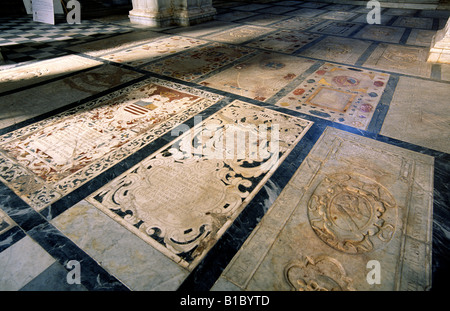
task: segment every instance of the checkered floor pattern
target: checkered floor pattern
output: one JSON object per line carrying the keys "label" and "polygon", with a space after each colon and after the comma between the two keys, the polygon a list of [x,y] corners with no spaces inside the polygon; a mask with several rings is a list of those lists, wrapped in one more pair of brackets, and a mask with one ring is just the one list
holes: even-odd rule
{"label": "checkered floor pattern", "polygon": [[127,26],[107,24],[94,21],[84,21],[80,24],[70,24],[63,22],[52,25],[34,22],[30,16],[11,19],[12,18],[0,18],[0,45],[4,58],[11,63],[16,63],[43,59],[60,56],[67,54],[69,52],[59,49],[70,44],[77,44],[110,36],[131,31],[133,28]]}

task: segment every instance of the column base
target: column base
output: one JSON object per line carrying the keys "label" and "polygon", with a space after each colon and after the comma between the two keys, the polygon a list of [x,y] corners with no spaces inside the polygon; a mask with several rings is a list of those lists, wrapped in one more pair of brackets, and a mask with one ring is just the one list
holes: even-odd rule
{"label": "column base", "polygon": [[129,13],[129,18],[131,23],[144,25],[152,27],[164,27],[172,25],[172,14],[164,14],[151,12],[140,10],[130,10]]}
{"label": "column base", "polygon": [[445,27],[437,32],[434,36],[431,43],[428,59],[427,62],[439,63],[450,64],[450,17],[447,22]]}

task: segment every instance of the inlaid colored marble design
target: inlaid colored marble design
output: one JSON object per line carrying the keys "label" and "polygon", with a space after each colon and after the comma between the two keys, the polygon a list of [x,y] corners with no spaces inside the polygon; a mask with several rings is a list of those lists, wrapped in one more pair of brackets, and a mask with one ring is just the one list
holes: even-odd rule
{"label": "inlaid colored marble design", "polygon": [[315,63],[314,61],[286,55],[268,52],[262,52],[245,61],[241,62],[202,81],[201,84],[211,87],[258,100],[264,101],[274,95],[285,86]]}
{"label": "inlaid colored marble design", "polygon": [[303,51],[298,55],[309,57],[323,59],[354,65],[370,45],[370,42],[360,40],[345,38],[329,36],[315,44],[311,47]]}
{"label": "inlaid colored marble design", "polygon": [[381,43],[383,44],[379,44],[364,64],[364,66],[372,68],[413,75],[425,77],[430,77],[432,63],[427,63],[427,59],[429,50],[428,48],[405,46],[396,45]]}
{"label": "inlaid colored marble design", "polygon": [[197,48],[191,49],[187,51],[143,67],[143,69],[156,73],[187,81],[191,81],[200,77],[212,71],[239,59],[248,54],[255,51],[252,49],[219,43],[213,43]]}
{"label": "inlaid colored marble design", "polygon": [[291,54],[300,48],[309,43],[310,43],[320,37],[320,35],[290,30],[281,30],[263,37],[261,39],[248,43],[247,46],[252,47],[260,48],[266,50],[279,52]]}
{"label": "inlaid colored marble design", "polygon": [[[283,114],[239,101],[234,101],[175,140],[162,148],[90,196],[87,200],[94,205],[183,267],[192,270],[232,223],[246,205],[267,180],[310,127],[312,122]],[[236,139],[245,145],[245,149],[235,148]]]}
{"label": "inlaid colored marble design", "polygon": [[334,21],[330,20],[325,22],[310,29],[308,30],[315,32],[317,32],[325,34],[338,35],[347,36],[354,32],[355,31],[360,27],[360,24],[342,21]]}
{"label": "inlaid colored marble design", "polygon": [[138,150],[169,130],[174,126],[184,121],[218,101],[222,97],[165,81],[154,79],[149,79],[87,103],[50,118],[4,135],[0,137],[0,179],[36,210],[40,210],[79,187],[99,174]]}
{"label": "inlaid colored marble design", "polygon": [[307,78],[291,92],[277,102],[276,105],[290,109],[354,127],[364,129],[368,126],[382,94],[389,79],[389,75],[382,73],[327,63]]}
{"label": "inlaid colored marble design", "polygon": [[367,25],[353,37],[357,38],[366,39],[380,41],[394,43],[398,43],[400,40],[404,32],[404,28],[399,28],[386,26],[372,25]]}
{"label": "inlaid colored marble design", "polygon": [[50,79],[55,78],[58,76],[97,66],[101,64],[101,62],[94,60],[74,55],[70,55],[68,56],[64,56],[32,64],[0,71],[0,93],[23,87],[44,81]]}
{"label": "inlaid colored marble design", "polygon": [[102,59],[126,64],[132,66],[138,66],[165,56],[168,56],[175,53],[207,43],[208,41],[179,36],[173,36],[157,40],[156,40],[149,43],[133,47],[106,55],[101,56]]}
{"label": "inlaid colored marble design", "polygon": [[[431,245],[433,186],[433,157],[417,153],[328,127],[298,170],[259,224],[230,263],[213,289],[229,289],[278,291],[283,290],[309,291],[318,290],[364,290],[425,290],[431,285]],[[380,283],[370,272],[374,264],[380,265]]]}
{"label": "inlaid colored marble design", "polygon": [[305,30],[323,22],[323,21],[319,19],[300,17],[295,16],[285,20],[281,21],[270,26],[281,28],[284,28],[301,31],[301,30]]}
{"label": "inlaid colored marble design", "polygon": [[397,87],[381,130],[381,134],[408,142],[444,152],[450,153],[450,146],[447,139],[442,140],[441,137],[450,137],[450,106],[444,104],[450,97],[450,88],[448,84],[436,81],[424,81],[416,78],[406,77],[400,77]]}
{"label": "inlaid colored marble design", "polygon": [[214,34],[203,37],[205,39],[217,41],[221,42],[237,44],[245,42],[255,38],[256,37],[262,35],[271,31],[274,31],[270,28],[250,25],[244,25],[246,26],[241,26]]}

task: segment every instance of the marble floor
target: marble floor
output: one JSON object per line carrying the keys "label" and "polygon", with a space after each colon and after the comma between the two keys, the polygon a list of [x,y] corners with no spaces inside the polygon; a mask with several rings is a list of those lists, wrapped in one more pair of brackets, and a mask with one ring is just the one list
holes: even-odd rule
{"label": "marble floor", "polygon": [[130,24],[126,15],[85,21],[80,25],[60,24],[53,26],[34,23],[25,17],[1,20],[0,46],[6,62],[0,65],[0,291],[31,291],[260,290],[267,291],[312,290],[446,290],[450,261],[449,161],[450,157],[450,65],[426,63],[428,47],[435,32],[444,26],[450,11],[400,10],[382,9],[381,25],[366,24],[366,7],[302,1],[264,1],[257,3],[214,1],[218,14],[216,20],[190,27],[151,28]]}

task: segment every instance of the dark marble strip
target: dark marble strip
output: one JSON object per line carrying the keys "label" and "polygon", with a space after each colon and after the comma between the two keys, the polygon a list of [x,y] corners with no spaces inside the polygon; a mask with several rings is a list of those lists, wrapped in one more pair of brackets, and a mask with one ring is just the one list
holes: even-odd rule
{"label": "dark marble strip", "polygon": [[20,240],[24,237],[26,236],[26,235],[23,230],[21,230],[19,226],[15,226],[13,227],[2,234],[0,236],[0,253]]}
{"label": "dark marble strip", "polygon": [[[90,290],[128,290],[127,287],[106,271],[88,255],[52,225],[43,218],[40,214],[30,207],[24,202],[8,188],[0,182],[0,207],[19,227],[62,265],[65,266],[69,260],[76,260],[80,262],[83,270],[81,281],[84,286]],[[17,237],[14,242],[20,241],[19,237],[24,237],[16,231]]]}
{"label": "dark marble strip", "polygon": [[407,41],[409,36],[410,36],[412,29],[413,28],[405,28],[405,30],[399,42],[399,44],[403,44],[402,45],[406,44]]}
{"label": "dark marble strip", "polygon": [[439,64],[432,64],[431,73],[431,77],[432,79],[441,80],[441,65]]}
{"label": "dark marble strip", "polygon": [[371,121],[368,126],[367,131],[374,133],[380,133],[381,129],[389,108],[390,103],[392,99],[399,79],[397,75],[391,75],[389,80],[383,93],[373,115]]}

